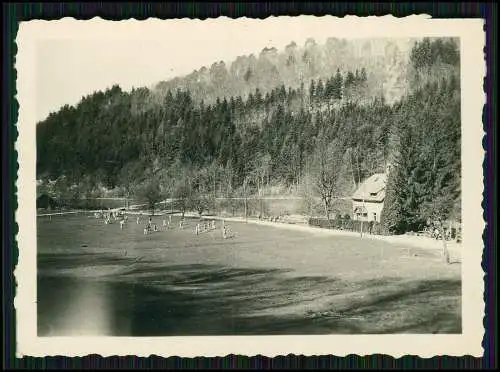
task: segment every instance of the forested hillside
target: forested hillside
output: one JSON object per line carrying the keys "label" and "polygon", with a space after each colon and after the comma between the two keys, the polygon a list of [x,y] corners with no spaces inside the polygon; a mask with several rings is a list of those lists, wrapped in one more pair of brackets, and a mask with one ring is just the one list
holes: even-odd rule
{"label": "forested hillside", "polygon": [[216,97],[246,97],[258,88],[264,94],[282,85],[298,90],[302,84],[308,85],[311,80],[328,79],[338,71],[352,71],[366,69],[371,90],[365,94],[371,97],[382,94],[390,102],[401,97],[404,89],[404,79],[408,57],[408,52],[412,39],[348,39],[328,38],[324,44],[320,44],[309,38],[302,47],[292,42],[281,51],[274,48],[265,48],[259,53],[239,57],[230,64],[219,61],[194,71],[189,75],[158,83],[152,91],[153,95],[164,96],[168,90],[174,91],[178,89],[189,90],[194,100],[204,99],[206,103],[215,103]]}
{"label": "forested hillside", "polygon": [[[335,198],[350,195],[359,182],[376,172],[383,172],[389,162],[392,166],[389,181],[387,208],[383,218],[389,228],[396,232],[417,228],[425,220],[438,214],[456,214],[460,199],[460,80],[458,43],[454,40],[435,39],[418,42],[405,56],[389,44],[377,58],[364,43],[357,53],[343,53],[350,44],[332,39],[328,48],[320,49],[311,41],[302,49],[292,43],[283,54],[268,50],[254,62],[249,56],[236,61],[231,67],[234,78],[228,77],[225,66],[215,65],[190,77],[160,84],[152,90],[145,88],[124,92],[119,86],[87,96],[75,106],[66,106],[37,125],[37,176],[43,180],[56,180],[65,189],[82,196],[94,195],[102,187],[127,195],[150,193],[179,197],[194,195],[210,197],[261,194],[271,191],[320,198],[326,215],[335,209]],[[321,74],[303,68],[317,65],[322,60]],[[274,55],[276,63],[263,63]],[[199,84],[203,76],[212,76],[203,84]],[[281,77],[271,79],[269,73]]]}

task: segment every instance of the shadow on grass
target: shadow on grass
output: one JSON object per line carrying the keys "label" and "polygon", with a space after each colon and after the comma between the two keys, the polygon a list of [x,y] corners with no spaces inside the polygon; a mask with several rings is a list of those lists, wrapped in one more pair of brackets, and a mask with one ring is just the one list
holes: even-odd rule
{"label": "shadow on grass", "polygon": [[[84,316],[96,316],[107,321],[103,335],[128,336],[207,335],[338,334],[384,333],[459,333],[461,329],[460,300],[460,280],[446,280],[402,281],[396,278],[385,278],[353,283],[322,276],[294,276],[286,270],[239,269],[205,264],[167,266],[159,264],[139,263],[135,266],[130,264],[117,276],[99,282],[76,278],[38,275],[38,335],[70,335],[76,331],[70,325],[72,317],[78,318],[67,304],[78,303],[78,311],[83,311]],[[100,257],[99,263],[103,264],[119,260]],[[64,256],[63,260],[67,265],[70,258]],[[59,325],[66,318],[66,327]],[[128,262],[132,259],[121,258],[122,262]]]}
{"label": "shadow on grass", "polygon": [[392,288],[379,288],[376,294],[370,295],[362,301],[354,301],[343,311],[347,314],[367,320],[373,323],[368,333],[461,333],[461,280],[425,280],[423,281],[412,281],[404,282]]}

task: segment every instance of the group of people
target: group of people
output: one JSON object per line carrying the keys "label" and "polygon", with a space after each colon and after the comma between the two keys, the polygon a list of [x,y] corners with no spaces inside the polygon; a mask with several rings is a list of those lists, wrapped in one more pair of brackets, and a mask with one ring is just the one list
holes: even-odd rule
{"label": "group of people", "polygon": [[[119,220],[120,227],[123,231],[124,226],[128,219],[128,216],[124,213],[121,214],[116,211],[108,211],[106,212],[102,211],[95,212],[95,218],[102,218],[105,224],[111,224],[113,220]],[[202,233],[216,230],[216,220],[212,220],[202,223],[197,223],[195,230],[195,234],[198,235]],[[143,230],[144,235],[159,231],[158,225],[152,221],[152,217],[150,215],[146,224]],[[222,220],[221,230],[223,239],[233,238],[235,234],[231,231],[230,227],[226,225],[224,220]],[[163,215],[162,225],[165,230],[169,229],[172,225],[172,215],[168,215],[168,219]],[[183,230],[185,226],[185,221],[183,217],[179,221],[179,230]],[[137,215],[136,222],[137,225],[141,224],[141,215]]]}
{"label": "group of people", "polygon": [[223,239],[227,239],[232,238],[234,237],[234,233],[232,231],[229,226],[226,225],[224,220],[222,220],[222,235]]}
{"label": "group of people", "polygon": [[[144,230],[144,235],[148,234],[152,232],[160,231],[158,227],[159,226],[152,222],[152,218],[150,216]],[[172,224],[172,215],[168,215],[168,219],[164,216],[162,220],[162,226],[164,230],[167,230],[171,228]],[[179,224],[178,226],[179,230],[183,230],[185,225],[185,221],[183,217],[179,220]],[[138,215],[137,220],[137,224],[140,224],[140,218]]]}
{"label": "group of people", "polygon": [[[152,220],[151,215],[148,219],[148,221],[143,231],[144,235],[146,235],[150,233],[159,231],[159,229],[156,223],[153,223]],[[140,224],[140,217],[137,217],[137,224]],[[166,222],[164,218],[163,221],[163,226],[166,226]],[[171,216],[169,216],[170,218],[171,221]],[[169,223],[170,225],[170,220]]]}
{"label": "group of people", "polygon": [[168,221],[164,216],[162,222],[163,227],[168,228],[166,229],[170,228],[172,220],[172,216],[170,214],[168,217]]}
{"label": "group of people", "polygon": [[[146,234],[159,231],[159,230],[158,226],[154,223],[153,224],[152,219],[153,218],[149,217],[147,224],[144,229],[144,234]],[[171,228],[172,224],[172,215],[168,215],[168,219],[164,216],[162,220],[162,226],[164,230],[167,230]],[[179,222],[179,230],[182,230],[185,222],[183,218],[181,218]],[[137,217],[137,224],[140,224],[140,217]]]}
{"label": "group of people", "polygon": [[[276,216],[272,216],[268,217],[268,220],[271,222],[285,222],[285,219],[286,215],[280,215]],[[260,216],[259,215],[259,220],[261,220],[265,219],[264,217]]]}
{"label": "group of people", "polygon": [[[195,228],[195,234],[198,235],[205,232],[212,231],[216,230],[216,224],[215,220],[210,220],[212,221],[202,223],[198,223]],[[228,225],[226,225],[225,220],[222,220],[221,229],[223,239],[228,239],[234,237],[234,233],[233,233]]]}
{"label": "group of people", "polygon": [[215,220],[211,220],[213,221],[202,223],[203,224],[198,223],[195,228],[195,232],[197,236],[198,235],[201,233],[206,232],[213,230],[217,229],[216,228]]}
{"label": "group of people", "polygon": [[128,217],[125,213],[121,214],[117,211],[108,211],[104,212],[103,210],[98,211],[100,212],[95,212],[94,215],[96,219],[103,219],[105,224],[111,224],[113,220],[114,221],[115,221],[119,220],[120,224],[120,228],[123,229],[124,224],[128,219]]}

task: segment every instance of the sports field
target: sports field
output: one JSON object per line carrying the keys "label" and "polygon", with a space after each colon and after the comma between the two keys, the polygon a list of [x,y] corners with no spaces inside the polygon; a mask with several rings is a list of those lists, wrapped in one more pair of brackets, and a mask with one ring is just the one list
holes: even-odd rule
{"label": "sports field", "polygon": [[81,214],[38,218],[38,331],[40,336],[83,335],[144,336],[195,335],[345,334],[394,333],[461,333],[461,295],[460,264],[445,265],[436,251],[391,244],[384,241],[345,236],[328,236],[312,232],[287,230],[269,226],[231,222],[229,226],[236,236],[223,240],[218,220],[216,230],[194,235],[196,220],[189,220],[183,231],[177,228],[179,217],[173,217],[173,229],[163,230],[161,217],[152,217],[162,230],[145,236],[143,230],[146,217],[139,226],[132,215],[122,231],[118,222],[107,225],[91,216]]}

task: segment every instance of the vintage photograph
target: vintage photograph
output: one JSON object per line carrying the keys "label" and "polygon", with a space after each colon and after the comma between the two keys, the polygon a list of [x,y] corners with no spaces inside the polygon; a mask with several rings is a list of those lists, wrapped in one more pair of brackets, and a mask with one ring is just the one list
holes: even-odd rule
{"label": "vintage photograph", "polygon": [[321,26],[273,34],[255,24],[241,28],[220,27],[220,23],[186,20],[181,24],[170,21],[171,32],[155,39],[106,37],[50,38],[38,40],[32,54],[36,81],[33,87],[36,154],[36,227],[36,337],[116,337],[437,334],[460,335],[463,331],[463,250],[463,207],[463,63],[461,37],[454,35],[340,35]]}

